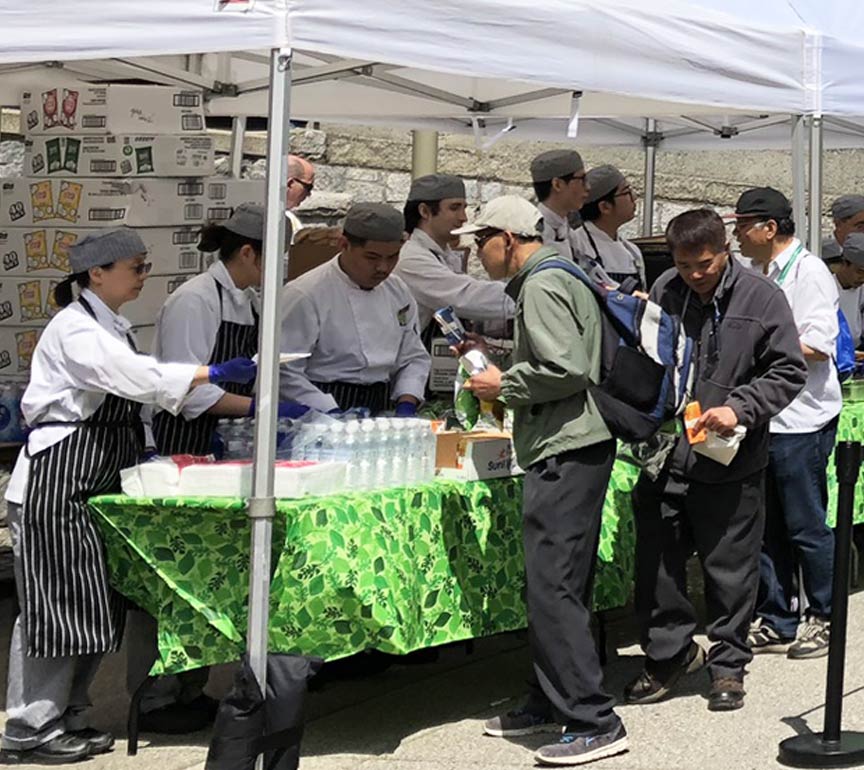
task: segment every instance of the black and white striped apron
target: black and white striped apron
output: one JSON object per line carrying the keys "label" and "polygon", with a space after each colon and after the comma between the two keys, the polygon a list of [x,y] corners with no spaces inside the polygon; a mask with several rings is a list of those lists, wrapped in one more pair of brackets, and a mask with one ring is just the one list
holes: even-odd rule
{"label": "black and white striped apron", "polygon": [[389,382],[382,382],[366,384],[339,382],[324,383],[320,381],[311,383],[323,392],[332,396],[342,411],[359,407],[368,408],[373,416],[392,408],[390,395],[391,389]]}
{"label": "black and white striped apron", "polygon": [[[213,440],[219,417],[205,413],[191,420],[162,411],[155,415],[153,422],[153,432],[159,454],[168,456],[178,454],[206,455],[213,451]],[[208,364],[214,364],[238,357],[252,358],[258,351],[258,316],[253,309],[254,324],[248,325],[222,320],[219,327],[213,353]],[[220,386],[228,393],[252,397],[254,390],[254,381],[247,384],[226,384]],[[220,304],[220,317],[223,317],[223,288],[214,277]]]}
{"label": "black and white striped apron", "polygon": [[[120,492],[120,469],[137,464],[143,446],[139,404],[108,393],[99,409],[88,419],[78,422],[47,422],[34,426],[33,430],[50,425],[76,425],[78,429],[61,441],[30,457],[30,472],[21,515],[21,542],[24,579],[26,654],[35,657],[49,657],[96,654],[116,651],[121,645],[125,620],[126,600],[110,588],[103,545],[87,504],[91,496]],[[95,319],[91,306],[82,298],[81,303]]]}

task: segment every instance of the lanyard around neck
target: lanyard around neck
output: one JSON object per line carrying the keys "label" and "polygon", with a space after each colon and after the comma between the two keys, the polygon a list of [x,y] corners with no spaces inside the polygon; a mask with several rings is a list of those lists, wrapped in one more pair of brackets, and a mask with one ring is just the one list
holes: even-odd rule
{"label": "lanyard around neck", "polygon": [[794,263],[803,250],[803,244],[799,244],[787,263],[782,270],[776,280],[777,286],[782,286],[790,271]]}

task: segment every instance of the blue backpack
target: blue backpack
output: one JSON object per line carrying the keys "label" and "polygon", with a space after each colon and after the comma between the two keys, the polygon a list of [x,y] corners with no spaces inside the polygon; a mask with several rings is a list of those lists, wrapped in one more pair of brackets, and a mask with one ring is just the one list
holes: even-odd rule
{"label": "blue backpack", "polygon": [[601,375],[599,384],[590,387],[589,391],[611,433],[617,438],[632,442],[645,441],[655,434],[662,424],[683,412],[692,384],[693,341],[688,339],[679,320],[667,313],[655,303],[595,283],[575,263],[560,259],[550,259],[539,264],[531,274],[550,269],[561,269],[578,279],[593,293],[601,311],[602,331]]}
{"label": "blue backpack", "polygon": [[854,372],[856,365],[856,360],[855,353],[856,347],[847,321],[842,311],[838,310],[838,319],[839,331],[836,343],[835,363],[838,375],[839,381],[843,382],[849,378]]}

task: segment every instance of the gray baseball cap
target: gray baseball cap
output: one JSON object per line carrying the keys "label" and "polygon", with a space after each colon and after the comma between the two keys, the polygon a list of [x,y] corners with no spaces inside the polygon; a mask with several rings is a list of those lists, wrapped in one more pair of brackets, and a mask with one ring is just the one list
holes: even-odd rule
{"label": "gray baseball cap", "polygon": [[843,253],[843,249],[837,241],[833,238],[828,238],[822,242],[822,260],[828,262],[841,258]]}
{"label": "gray baseball cap", "polygon": [[540,235],[542,231],[542,213],[526,199],[516,195],[508,195],[495,198],[485,205],[476,218],[474,222],[453,231],[453,235],[458,235],[474,233],[487,229],[493,229],[505,231],[530,238]]}
{"label": "gray baseball cap", "polygon": [[594,203],[607,195],[617,189],[619,185],[626,181],[625,177],[618,169],[611,165],[602,165],[590,170],[586,176],[586,182],[589,187],[589,192],[585,203]]}
{"label": "gray baseball cap", "polygon": [[842,251],[842,258],[847,261],[859,267],[864,267],[864,234],[856,232],[847,235]]}
{"label": "gray baseball cap", "polygon": [[466,195],[465,185],[462,179],[456,176],[443,174],[429,174],[418,178],[413,181],[408,195],[408,201],[438,201],[448,198],[464,199]]}
{"label": "gray baseball cap", "polygon": [[362,202],[353,205],[347,214],[343,226],[343,232],[359,239],[386,242],[393,242],[402,241],[405,229],[405,223],[403,214],[391,206],[382,203]]}
{"label": "gray baseball cap", "polygon": [[264,206],[247,202],[238,205],[230,218],[222,223],[223,228],[243,237],[258,241],[264,241],[265,211]]}
{"label": "gray baseball cap", "polygon": [[851,194],[841,196],[834,201],[831,206],[831,212],[833,220],[844,220],[856,215],[864,210],[864,196],[860,195]]}
{"label": "gray baseball cap", "polygon": [[146,254],[147,248],[139,234],[134,230],[124,227],[99,231],[87,236],[73,245],[69,249],[69,258],[71,273],[74,274],[86,272],[90,268],[108,265],[123,260]]}
{"label": "gray baseball cap", "polygon": [[584,169],[584,164],[580,155],[574,150],[549,150],[535,157],[531,163],[530,169],[533,182],[544,182],[574,174],[581,173]]}

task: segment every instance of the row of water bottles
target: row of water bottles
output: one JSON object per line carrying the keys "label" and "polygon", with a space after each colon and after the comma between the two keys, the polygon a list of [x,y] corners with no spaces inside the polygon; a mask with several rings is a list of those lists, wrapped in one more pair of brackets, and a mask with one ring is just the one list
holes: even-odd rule
{"label": "row of water bottles", "polygon": [[422,419],[380,417],[375,419],[318,421],[302,424],[291,442],[290,459],[323,462],[335,461],[347,463],[346,487],[352,490],[379,489],[427,482],[435,476],[436,438],[430,422]]}

